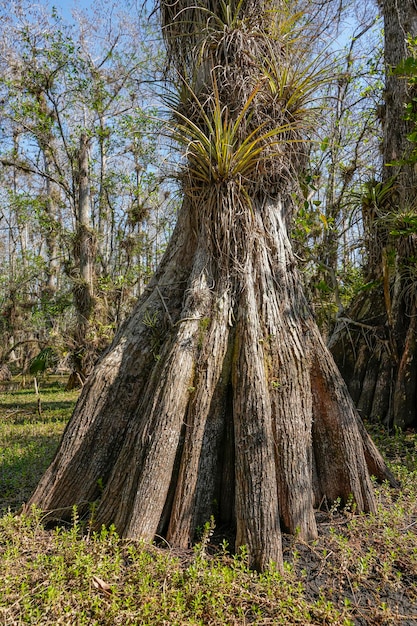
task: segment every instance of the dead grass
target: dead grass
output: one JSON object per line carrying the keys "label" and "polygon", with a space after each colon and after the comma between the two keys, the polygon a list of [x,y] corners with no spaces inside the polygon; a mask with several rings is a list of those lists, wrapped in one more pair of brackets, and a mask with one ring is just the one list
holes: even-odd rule
{"label": "dead grass", "polygon": [[43,409],[40,418],[34,391],[24,390],[0,395],[0,505],[4,513],[0,521],[0,620],[2,624],[84,625],[192,625],[299,624],[360,625],[417,624],[417,439],[414,433],[396,433],[391,439],[381,430],[373,428],[373,434],[403,483],[400,490],[392,490],[386,485],[375,485],[379,505],[377,515],[356,515],[352,505],[339,512],[336,505],[317,513],[320,534],[317,541],[307,544],[291,536],[284,539],[285,572],[281,576],[273,566],[263,575],[248,570],[245,550],[234,556],[225,541],[218,540],[220,529],[213,530],[209,523],[203,530],[201,542],[192,550],[179,552],[171,548],[121,540],[113,528],[94,532],[73,513],[72,523],[65,528],[45,529],[39,510],[21,517],[14,513],[28,497],[53,455],[77,394],[56,386],[41,389]]}

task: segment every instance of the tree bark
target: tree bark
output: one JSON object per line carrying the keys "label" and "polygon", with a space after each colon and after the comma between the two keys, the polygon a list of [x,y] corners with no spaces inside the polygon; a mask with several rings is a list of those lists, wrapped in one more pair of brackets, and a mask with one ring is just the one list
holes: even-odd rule
{"label": "tree bark", "polygon": [[[307,540],[317,535],[313,506],[340,498],[344,504],[352,497],[360,510],[375,511],[375,503],[367,467],[380,479],[395,482],[376,449],[370,445],[341,378],[322,340],[302,294],[278,201],[268,201],[256,213],[257,238],[244,277],[215,281],[204,243],[191,235],[187,202],[159,270],[128,322],[124,325],[86,383],[56,456],[29,503],[50,511],[51,517],[68,518],[75,503],[83,513],[97,499],[96,524],[115,524],[122,536],[151,538],[163,532],[173,545],[188,546],[195,538],[196,528],[214,515],[218,524],[231,521],[236,530],[236,545],[248,545],[251,565],[263,570],[271,560],[282,563],[281,530],[298,533]],[[150,313],[159,322],[153,328],[146,324]],[[155,331],[161,340],[155,354]],[[235,504],[231,512],[230,494],[234,494]],[[227,428],[231,420],[234,433]]]}
{"label": "tree bark", "polygon": [[94,300],[94,236],[91,225],[91,210],[88,143],[88,138],[86,134],[82,132],[80,139],[78,166],[78,186],[79,190],[78,197],[78,210],[76,232],[76,257],[79,263],[79,281],[75,283],[74,290],[76,308],[81,331],[81,335],[85,333],[87,324],[92,312]]}

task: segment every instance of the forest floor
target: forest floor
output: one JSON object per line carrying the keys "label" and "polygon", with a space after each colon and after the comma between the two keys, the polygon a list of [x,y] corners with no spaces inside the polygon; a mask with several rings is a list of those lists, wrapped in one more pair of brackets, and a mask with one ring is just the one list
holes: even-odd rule
{"label": "forest floor", "polygon": [[0,391],[0,621],[3,625],[31,624],[76,626],[157,625],[306,625],[313,624],[344,625],[417,625],[417,436],[413,433],[389,435],[384,431],[373,428],[371,432],[401,482],[401,489],[394,490],[385,485],[375,485],[379,511],[374,515],[357,515],[350,505],[339,511],[336,505],[318,513],[319,539],[307,544],[293,537],[284,537],[285,570],[281,575],[273,566],[263,575],[248,570],[245,550],[234,555],[219,529],[207,526],[201,530],[201,540],[191,551],[178,551],[167,545],[163,547],[120,539],[113,528],[93,532],[86,521],[80,520],[75,509],[71,525],[49,529],[43,525],[41,512],[33,510],[24,515],[16,515],[52,458],[77,396],[77,392],[66,392],[62,384],[56,380],[52,384],[41,386],[39,398],[32,388]]}

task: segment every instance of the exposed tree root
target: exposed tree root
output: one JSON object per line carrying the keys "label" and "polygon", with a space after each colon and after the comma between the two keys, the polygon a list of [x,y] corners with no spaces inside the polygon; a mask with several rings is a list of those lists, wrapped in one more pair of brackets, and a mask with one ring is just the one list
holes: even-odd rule
{"label": "exposed tree root", "polygon": [[[293,265],[293,259],[276,200],[258,206],[255,239],[248,249],[245,273],[231,274],[222,269],[214,271],[204,242],[186,247],[178,230],[153,283],[85,385],[55,459],[30,501],[60,517],[68,516],[74,503],[82,508],[97,499],[96,524],[115,524],[122,536],[151,539],[162,532],[174,545],[187,546],[194,540],[197,527],[214,515],[218,523],[232,523],[236,530],[236,545],[247,545],[252,566],[263,570],[271,560],[282,562],[281,531],[298,532],[306,541],[317,535],[313,506],[326,498],[329,503],[340,497],[342,504],[353,498],[359,510],[375,511],[375,503],[367,466],[383,481],[391,476],[361,425],[344,384],[321,338],[306,304]],[[167,275],[186,281],[182,302],[177,290],[165,290]],[[149,319],[162,319],[156,326],[149,325]],[[155,344],[155,331],[159,333],[158,355]],[[165,313],[171,323],[161,323]]]}

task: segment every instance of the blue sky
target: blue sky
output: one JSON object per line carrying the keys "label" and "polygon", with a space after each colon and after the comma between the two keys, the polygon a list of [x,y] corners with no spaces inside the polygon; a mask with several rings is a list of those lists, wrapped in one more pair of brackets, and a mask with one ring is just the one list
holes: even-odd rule
{"label": "blue sky", "polygon": [[[57,7],[59,13],[61,13],[65,19],[71,19],[71,13],[73,9],[87,9],[87,10],[93,7],[98,4],[97,0],[48,0],[51,6]],[[122,8],[128,3],[123,0],[114,1],[110,0],[107,0],[106,3],[109,6],[114,3],[115,8]]]}
{"label": "blue sky", "polygon": [[86,11],[92,16],[95,12],[100,16],[100,5],[104,6],[106,14],[113,11],[117,14],[118,10],[127,11],[132,11],[137,15],[141,14],[144,6],[150,11],[154,8],[155,0],[39,0],[40,4],[48,5],[56,8],[59,15],[62,15],[65,21],[72,22],[72,11]]}
{"label": "blue sky", "polygon": [[51,4],[56,7],[59,11],[63,13],[65,17],[70,17],[72,9],[75,8],[88,9],[92,4],[94,0],[50,0]]}
{"label": "blue sky", "polygon": [[[75,8],[82,9],[87,9],[91,7],[98,2],[94,0],[48,0],[51,5],[56,7],[59,11],[69,16],[71,15],[71,11]],[[123,8],[123,5],[134,4],[131,0],[130,2],[125,2],[125,0],[114,0],[113,3],[115,7]],[[110,5],[112,4],[111,0],[107,0],[106,4]],[[137,3],[139,7],[142,5],[142,1]]]}

